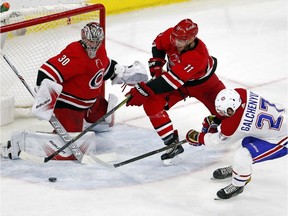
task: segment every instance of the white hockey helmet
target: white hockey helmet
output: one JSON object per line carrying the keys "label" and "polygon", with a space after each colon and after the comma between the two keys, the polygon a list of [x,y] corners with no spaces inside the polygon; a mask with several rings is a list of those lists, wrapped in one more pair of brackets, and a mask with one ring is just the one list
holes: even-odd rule
{"label": "white hockey helmet", "polygon": [[234,112],[238,109],[241,104],[242,101],[239,94],[233,89],[224,89],[220,91],[216,97],[215,102],[215,108],[218,114],[222,116],[230,116],[227,111],[229,108],[233,110]]}
{"label": "white hockey helmet", "polygon": [[98,22],[91,22],[87,24],[86,24],[82,30],[81,31],[81,40],[83,45],[84,45],[88,55],[90,58],[94,58],[96,55],[96,53],[102,42],[104,38],[104,33],[103,29]]}

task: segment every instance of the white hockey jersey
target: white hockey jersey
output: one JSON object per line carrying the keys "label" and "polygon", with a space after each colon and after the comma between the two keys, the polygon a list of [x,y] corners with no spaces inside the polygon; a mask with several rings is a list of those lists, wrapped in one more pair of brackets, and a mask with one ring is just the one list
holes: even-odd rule
{"label": "white hockey jersey", "polygon": [[272,103],[266,99],[259,95],[247,90],[240,88],[235,89],[240,95],[242,102],[239,108],[238,108],[233,116],[223,119],[220,128],[220,132],[214,134],[210,133],[205,134],[202,138],[205,145],[215,145],[227,143],[232,143],[244,138],[250,136],[273,143],[277,144],[288,136],[287,118],[287,110],[281,105]]}

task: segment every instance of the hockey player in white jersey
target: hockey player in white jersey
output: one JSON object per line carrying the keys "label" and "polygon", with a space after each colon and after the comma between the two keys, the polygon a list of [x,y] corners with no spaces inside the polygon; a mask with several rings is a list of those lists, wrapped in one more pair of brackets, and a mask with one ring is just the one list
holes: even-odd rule
{"label": "hockey player in white jersey", "polygon": [[[223,179],[232,176],[232,183],[217,192],[217,196],[221,199],[228,199],[243,192],[245,185],[250,181],[252,172],[252,164],[274,159],[287,155],[288,130],[287,125],[287,110],[281,105],[272,103],[261,96],[250,91],[240,88],[234,89],[224,89],[216,96],[215,105],[217,111],[220,115],[225,117],[220,124],[220,131],[215,133],[209,133],[198,132],[192,129],[187,132],[186,138],[189,143],[194,146],[204,145],[209,146],[225,145],[233,143],[237,141],[241,141],[242,146],[235,154],[232,166],[216,169],[213,174],[214,178],[219,179]],[[213,115],[208,118],[213,119]],[[210,124],[213,125],[213,120]]]}

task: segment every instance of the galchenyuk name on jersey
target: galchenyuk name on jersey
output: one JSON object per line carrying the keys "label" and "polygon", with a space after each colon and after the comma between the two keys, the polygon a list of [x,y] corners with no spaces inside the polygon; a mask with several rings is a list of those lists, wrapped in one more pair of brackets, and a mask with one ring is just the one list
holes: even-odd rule
{"label": "galchenyuk name on jersey", "polygon": [[247,100],[247,106],[244,115],[245,116],[243,121],[242,123],[241,130],[246,131],[250,131],[252,123],[254,119],[257,108],[258,101],[259,97],[258,95],[250,91],[249,96],[249,98]]}

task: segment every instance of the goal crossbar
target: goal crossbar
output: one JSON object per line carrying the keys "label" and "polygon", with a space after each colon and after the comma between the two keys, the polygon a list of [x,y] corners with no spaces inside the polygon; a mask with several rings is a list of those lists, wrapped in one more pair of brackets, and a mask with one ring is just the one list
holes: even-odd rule
{"label": "goal crossbar", "polygon": [[92,4],[94,5],[89,5],[85,7],[75,9],[58,13],[41,17],[23,21],[16,23],[8,24],[0,27],[0,33],[3,33],[15,30],[21,28],[29,27],[40,24],[57,20],[61,18],[65,18],[71,16],[79,15],[84,13],[91,12],[97,9],[101,9],[99,15],[99,19],[101,23],[105,26],[105,8],[103,4]]}

